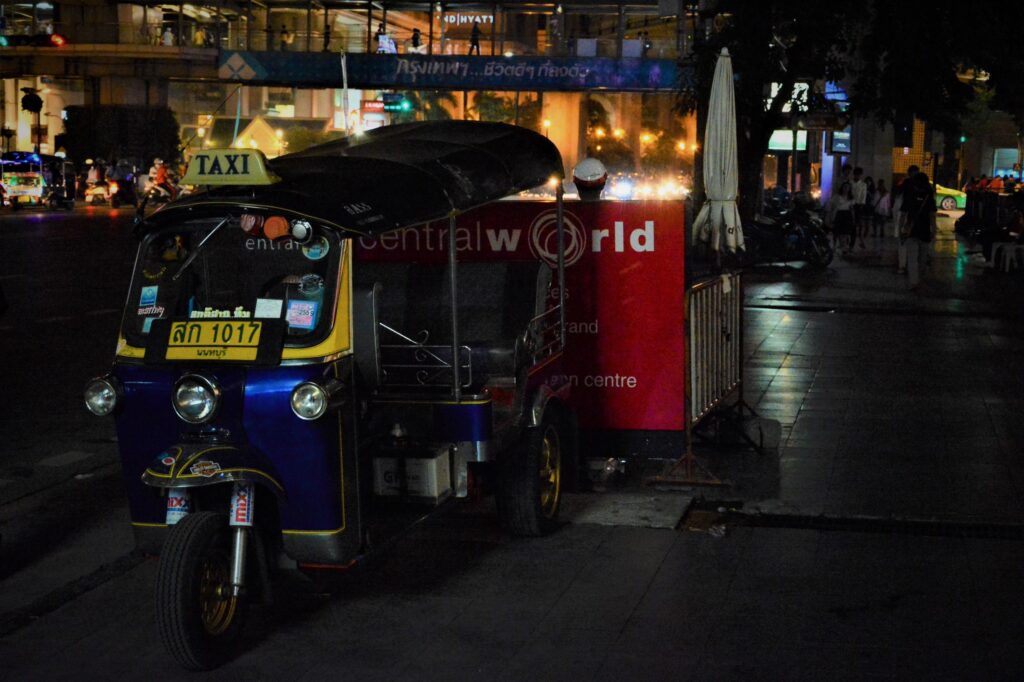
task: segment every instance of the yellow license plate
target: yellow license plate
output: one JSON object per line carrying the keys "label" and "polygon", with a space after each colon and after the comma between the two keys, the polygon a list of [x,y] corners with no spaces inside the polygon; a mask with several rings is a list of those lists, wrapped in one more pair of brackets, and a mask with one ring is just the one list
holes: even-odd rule
{"label": "yellow license plate", "polygon": [[224,319],[213,321],[172,322],[165,359],[170,360],[245,361],[256,361],[262,328],[262,322],[245,320]]}

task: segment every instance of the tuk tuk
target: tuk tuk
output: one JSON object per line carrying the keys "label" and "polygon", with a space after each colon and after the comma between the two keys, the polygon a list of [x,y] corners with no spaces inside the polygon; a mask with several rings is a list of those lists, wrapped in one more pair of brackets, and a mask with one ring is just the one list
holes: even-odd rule
{"label": "tuk tuk", "polygon": [[[576,461],[576,420],[567,405],[569,384],[565,376],[564,235],[559,181],[557,259],[460,265],[454,218],[467,210],[561,178],[563,162],[555,146],[541,134],[504,124],[450,121],[395,125],[267,161],[257,150],[208,150],[194,156],[184,181],[208,189],[164,206],[137,224],[140,244],[112,369],[85,388],[85,404],[94,415],[114,417],[137,546],[160,555],[156,603],[161,639],[175,659],[189,669],[213,668],[232,654],[248,603],[271,599],[271,570],[284,562],[306,571],[347,567],[416,521],[457,499],[496,491],[499,520],[514,535],[538,536],[555,530],[561,498]],[[397,231],[438,221],[447,257],[436,263],[355,258],[357,240],[394,238]]]}
{"label": "tuk tuk", "polygon": [[74,164],[65,157],[41,155],[43,162],[43,175],[45,186],[43,198],[48,208],[64,208],[69,210],[74,208],[77,189],[77,176]]}
{"label": "tuk tuk", "polygon": [[51,208],[63,207],[73,208],[74,204],[76,181],[74,165],[63,157],[40,154],[33,152],[7,152],[0,157],[0,189],[13,210],[17,210],[22,203],[35,204],[45,204]]}

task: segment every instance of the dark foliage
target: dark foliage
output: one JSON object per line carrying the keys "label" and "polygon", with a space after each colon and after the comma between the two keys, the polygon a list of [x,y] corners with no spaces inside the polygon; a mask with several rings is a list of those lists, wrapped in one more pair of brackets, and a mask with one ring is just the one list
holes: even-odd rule
{"label": "dark foliage", "polygon": [[[741,213],[749,216],[754,212],[760,185],[761,162],[773,130],[792,124],[783,109],[796,82],[824,78],[838,81],[845,73],[845,59],[859,14],[863,12],[863,4],[807,2],[803,0],[767,0],[759,2],[740,0],[724,0],[717,5],[717,17],[710,21],[714,28],[709,38],[695,43],[693,65],[695,79],[681,90],[679,105],[684,112],[694,110],[709,97],[715,62],[722,48],[728,47],[733,63],[737,117]],[[767,98],[772,83],[780,83],[782,96],[776,97],[769,103]],[[703,121],[698,121],[698,138],[703,132]]]}
{"label": "dark foliage", "polygon": [[72,106],[66,108],[67,117],[64,123],[65,133],[62,141],[69,158],[80,162],[87,158],[102,159],[112,163],[119,159],[125,159],[140,166],[149,164],[156,156],[172,162],[179,157],[178,123],[173,112],[168,107],[152,107],[121,105],[104,105],[92,107]]}

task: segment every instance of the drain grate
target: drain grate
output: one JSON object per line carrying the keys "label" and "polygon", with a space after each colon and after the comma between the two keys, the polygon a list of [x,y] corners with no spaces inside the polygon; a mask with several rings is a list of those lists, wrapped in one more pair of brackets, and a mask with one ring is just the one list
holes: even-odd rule
{"label": "drain grate", "polygon": [[[817,516],[748,512],[741,510],[742,504],[717,502],[708,500],[696,500],[690,507],[690,513],[719,512],[719,522],[755,527],[817,530],[822,531],[850,532],[974,539],[1024,540],[1024,523],[978,522],[938,519],[918,519],[875,517],[843,517],[824,515]],[[686,524],[685,517],[682,526]]]}

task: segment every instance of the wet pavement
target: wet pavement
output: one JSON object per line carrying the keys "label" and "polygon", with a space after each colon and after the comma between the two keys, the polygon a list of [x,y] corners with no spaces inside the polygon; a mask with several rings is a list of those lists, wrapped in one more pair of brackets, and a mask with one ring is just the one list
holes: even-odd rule
{"label": "wet pavement", "polygon": [[1014,312],[1024,301],[1024,272],[997,273],[972,259],[967,246],[952,239],[952,218],[945,218],[921,291],[908,292],[905,277],[896,273],[896,239],[874,240],[872,249],[857,252],[818,277],[827,283],[818,287],[804,280],[794,284],[795,273],[754,271],[747,283],[745,398],[760,415],[782,423],[782,445],[777,458],[736,454],[717,457],[721,473],[740,484],[732,490],[750,506],[781,513],[1013,522],[1024,522],[1023,397],[1021,381],[1024,371],[1024,318]]}
{"label": "wet pavement", "polygon": [[[964,680],[1017,680],[1024,666],[1021,568],[1024,562],[1024,423],[1020,391],[1024,329],[1017,313],[1024,272],[995,273],[978,266],[949,235],[951,221],[943,219],[945,233],[920,293],[909,293],[895,270],[895,241],[881,242],[818,275],[779,268],[761,268],[747,276],[745,399],[763,416],[782,425],[778,451],[759,455],[743,447],[698,448],[712,473],[732,481],[732,487],[660,493],[659,504],[632,504],[645,515],[576,514],[555,535],[539,540],[514,540],[499,532],[489,506],[463,505],[426,525],[361,570],[342,577],[332,599],[298,579],[282,582],[274,608],[253,609],[245,652],[222,669],[202,676],[179,673],[157,642],[152,601],[155,560],[125,566],[122,573],[0,637],[0,679],[187,679],[306,680],[341,677],[356,680],[626,680]],[[631,479],[620,489],[572,496],[570,507],[579,510],[603,498],[642,499],[646,490]],[[677,529],[651,526],[677,496],[680,516],[692,497],[701,498]],[[115,510],[83,508],[81,522],[119,514]]]}

